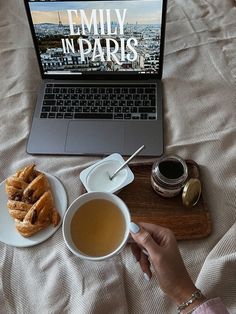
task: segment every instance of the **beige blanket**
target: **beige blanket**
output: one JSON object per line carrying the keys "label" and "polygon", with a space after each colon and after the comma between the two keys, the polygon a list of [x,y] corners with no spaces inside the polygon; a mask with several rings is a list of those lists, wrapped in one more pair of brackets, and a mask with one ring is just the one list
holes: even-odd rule
{"label": "beige blanket", "polygon": [[[235,191],[236,183],[236,9],[234,0],[169,0],[168,7],[164,70],[163,78],[164,88],[165,146],[167,153],[176,153],[185,158],[195,159],[200,165],[203,181],[203,192],[211,213],[213,224],[212,234],[205,239],[179,242],[179,245],[188,270],[199,288],[209,297],[221,296],[231,313],[236,313],[236,195]],[[15,248],[0,242],[0,313],[36,313],[106,313],[119,314],[128,313],[163,314],[176,313],[176,308],[162,292],[156,279],[146,282],[138,265],[134,262],[129,246],[118,256],[105,262],[96,263],[79,260],[64,246],[61,227],[48,241],[31,248]],[[59,177],[66,187],[70,204],[81,192],[79,172],[96,160],[96,158],[31,156],[26,153],[26,143],[37,92],[40,82],[40,76],[22,0],[0,0],[0,177],[1,181],[24,165],[33,162],[41,169]]]}

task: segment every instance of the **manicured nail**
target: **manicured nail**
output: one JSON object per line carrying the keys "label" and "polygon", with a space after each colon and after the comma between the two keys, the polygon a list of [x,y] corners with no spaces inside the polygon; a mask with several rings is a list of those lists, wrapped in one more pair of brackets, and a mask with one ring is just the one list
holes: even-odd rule
{"label": "manicured nail", "polygon": [[145,280],[149,282],[150,281],[150,277],[146,274],[148,273],[144,273],[144,276]]}
{"label": "manicured nail", "polygon": [[135,234],[139,232],[140,231],[140,227],[136,224],[132,222],[130,222],[129,228],[131,232]]}

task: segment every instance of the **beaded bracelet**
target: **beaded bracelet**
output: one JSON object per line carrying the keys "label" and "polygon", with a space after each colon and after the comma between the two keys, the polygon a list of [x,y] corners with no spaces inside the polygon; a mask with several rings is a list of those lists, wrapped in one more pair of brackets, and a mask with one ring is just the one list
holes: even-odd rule
{"label": "beaded bracelet", "polygon": [[184,309],[194,302],[195,300],[203,298],[203,296],[200,290],[199,289],[195,291],[188,300],[187,300],[180,305],[179,305],[177,309],[179,311],[176,313],[180,314],[183,309]]}

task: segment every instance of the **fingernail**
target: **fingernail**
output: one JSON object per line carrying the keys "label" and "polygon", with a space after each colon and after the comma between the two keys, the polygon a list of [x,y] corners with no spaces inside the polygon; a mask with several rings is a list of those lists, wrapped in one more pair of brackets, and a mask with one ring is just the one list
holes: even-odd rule
{"label": "fingernail", "polygon": [[135,234],[139,232],[140,231],[140,227],[136,224],[132,222],[130,222],[129,228],[131,232]]}
{"label": "fingernail", "polygon": [[146,274],[148,273],[144,273],[144,276],[145,280],[149,282],[150,281],[150,277]]}

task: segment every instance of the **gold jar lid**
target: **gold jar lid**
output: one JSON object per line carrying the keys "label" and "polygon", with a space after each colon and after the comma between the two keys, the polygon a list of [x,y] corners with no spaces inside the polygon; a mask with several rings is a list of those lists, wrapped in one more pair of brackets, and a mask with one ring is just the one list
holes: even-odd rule
{"label": "gold jar lid", "polygon": [[188,180],[183,189],[182,196],[182,200],[184,205],[188,207],[190,207],[196,205],[201,195],[201,183],[199,179],[195,178],[190,178],[192,179]]}

